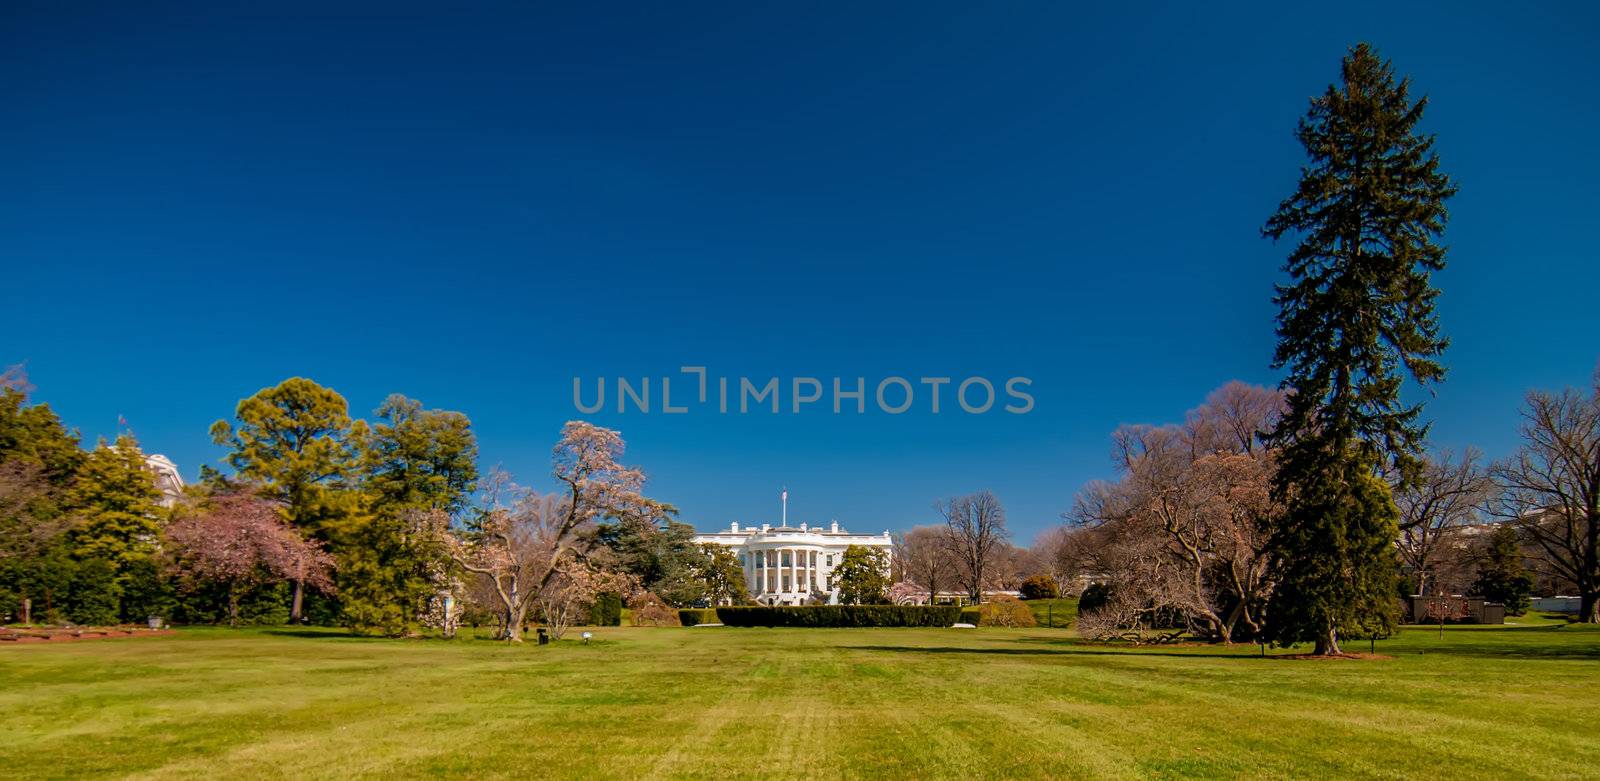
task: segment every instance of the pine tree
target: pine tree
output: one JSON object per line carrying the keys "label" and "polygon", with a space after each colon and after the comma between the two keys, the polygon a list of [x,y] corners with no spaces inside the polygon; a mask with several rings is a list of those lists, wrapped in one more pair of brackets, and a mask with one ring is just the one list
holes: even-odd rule
{"label": "pine tree", "polygon": [[[240,401],[235,412],[236,425],[220,419],[210,427],[214,443],[231,449],[225,459],[241,479],[258,485],[266,496],[282,503],[289,522],[307,538],[333,546],[339,536],[351,526],[362,505],[352,486],[356,464],[356,444],[368,436],[364,421],[351,421],[346,400],[338,393],[305,378],[295,377]],[[290,620],[299,623],[304,616],[304,582],[295,578]]]}
{"label": "pine tree", "polygon": [[1404,404],[1399,395],[1405,374],[1422,386],[1443,379],[1444,367],[1438,360],[1448,343],[1439,332],[1430,275],[1445,265],[1445,247],[1438,243],[1447,217],[1444,203],[1456,190],[1439,168],[1432,137],[1416,131],[1428,100],[1410,100],[1408,79],[1396,80],[1393,68],[1364,43],[1343,58],[1341,82],[1313,100],[1296,133],[1308,156],[1296,192],[1284,201],[1262,231],[1274,241],[1292,233],[1300,239],[1284,266],[1291,282],[1277,286],[1279,340],[1273,366],[1290,370],[1282,386],[1291,391],[1287,411],[1270,437],[1282,454],[1273,493],[1285,508],[1269,542],[1276,585],[1269,608],[1268,638],[1281,645],[1313,641],[1319,654],[1338,654],[1340,633],[1370,636],[1390,633],[1399,617],[1394,600],[1397,563],[1393,548],[1398,514],[1381,473],[1394,468],[1404,478],[1414,474],[1428,427],[1420,422],[1421,404]]}
{"label": "pine tree", "polygon": [[453,516],[464,510],[477,483],[477,445],[467,417],[459,412],[425,410],[419,402],[394,393],[376,411],[378,419],[368,439],[358,438],[367,509],[353,518],[339,553],[338,583],[344,622],[360,630],[394,635],[416,633],[428,605],[446,585],[453,565],[436,535],[424,533],[430,512]]}
{"label": "pine tree", "polygon": [[1524,566],[1516,528],[1510,525],[1499,525],[1491,535],[1485,559],[1479,570],[1472,591],[1489,601],[1498,602],[1504,605],[1506,614],[1515,616],[1524,614],[1530,606],[1534,579]]}

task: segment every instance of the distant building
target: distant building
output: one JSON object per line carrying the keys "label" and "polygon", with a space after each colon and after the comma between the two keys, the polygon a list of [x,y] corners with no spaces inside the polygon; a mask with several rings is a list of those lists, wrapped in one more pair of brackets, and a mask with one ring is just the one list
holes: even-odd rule
{"label": "distant building", "polygon": [[145,465],[154,473],[156,486],[161,494],[160,505],[167,508],[174,506],[182,494],[185,484],[174,462],[164,455],[156,454],[144,455]]}
{"label": "distant building", "polygon": [[743,527],[735,521],[726,531],[696,535],[695,542],[717,544],[729,548],[742,563],[748,592],[758,603],[770,605],[801,605],[815,602],[838,603],[838,590],[830,579],[846,549],[852,545],[881,550],[887,567],[892,540],[887,530],[881,534],[854,534],[841,529],[836,521],[825,527],[812,527],[803,522],[799,527],[761,525]]}

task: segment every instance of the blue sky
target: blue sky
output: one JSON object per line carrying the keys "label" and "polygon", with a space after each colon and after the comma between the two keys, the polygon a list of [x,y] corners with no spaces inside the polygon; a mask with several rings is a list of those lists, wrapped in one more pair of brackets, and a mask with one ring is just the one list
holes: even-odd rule
{"label": "blue sky", "polygon": [[1451,374],[1428,404],[1436,445],[1510,452],[1525,390],[1586,383],[1600,355],[1595,225],[1600,15],[1592,3],[1341,5],[1338,13],[1180,4],[1088,9],[1065,4],[934,3],[827,9],[743,3],[565,8],[376,5],[333,13],[318,5],[6,3],[0,19],[0,363],[26,362],[40,398],[92,440],[125,416],[148,449],[173,456],[189,476],[220,457],[205,428],[258,388],[301,374],[341,391],[361,415],[395,391],[473,418],[487,464],[502,463],[530,484],[544,485],[550,447],[572,408],[571,378],[662,376],[690,364],[730,377],[1030,376],[1036,407],[1029,415],[833,414],[595,414],[590,419],[622,430],[654,493],[702,528],[776,517],[779,487],[789,486],[791,517],[874,531],[930,521],[934,499],[989,487],[1005,501],[1018,542],[1055,523],[1085,480],[1109,476],[1108,433],[1120,423],[1173,421],[1230,378],[1273,385],[1271,288],[1286,248],[1259,238],[1259,226],[1293,185],[1302,158],[1291,129],[1351,43],[1368,39],[1434,101],[1424,121],[1461,193],[1452,203],[1450,268],[1436,277]]}

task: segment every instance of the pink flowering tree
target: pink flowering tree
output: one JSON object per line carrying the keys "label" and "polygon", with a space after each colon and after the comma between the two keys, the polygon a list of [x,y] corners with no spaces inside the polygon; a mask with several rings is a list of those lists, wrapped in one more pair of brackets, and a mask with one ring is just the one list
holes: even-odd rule
{"label": "pink flowering tree", "polygon": [[485,506],[471,526],[450,538],[451,557],[461,568],[491,585],[503,626],[501,639],[519,643],[530,607],[547,598],[560,614],[576,602],[556,594],[583,594],[591,589],[584,570],[598,570],[588,562],[595,545],[593,529],[600,520],[636,517],[660,518],[675,511],[671,506],[643,497],[644,472],[619,463],[626,446],[619,432],[580,421],[567,422],[553,451],[553,473],[560,491],[545,496],[514,486],[503,472],[494,472],[485,482]]}
{"label": "pink flowering tree", "polygon": [[245,492],[213,496],[202,513],[177,519],[167,530],[167,538],[171,545],[172,565],[189,588],[201,582],[222,584],[227,592],[230,625],[237,625],[240,596],[249,588],[271,582],[294,580],[329,592],[333,560],[317,543],[303,539],[282,516],[279,504]]}

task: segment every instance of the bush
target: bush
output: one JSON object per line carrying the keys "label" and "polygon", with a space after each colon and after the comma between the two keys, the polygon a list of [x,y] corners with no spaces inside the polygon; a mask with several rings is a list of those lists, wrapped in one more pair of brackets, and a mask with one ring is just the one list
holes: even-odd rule
{"label": "bush", "polygon": [[121,590],[116,581],[116,573],[112,563],[103,559],[96,558],[81,562],[73,574],[69,587],[67,614],[76,625],[110,625],[117,624]]}
{"label": "bush", "polygon": [[620,594],[613,592],[603,592],[597,596],[589,611],[588,626],[619,626],[621,622],[622,606],[622,599]]}
{"label": "bush", "polygon": [[992,601],[979,606],[980,626],[1019,627],[1035,627],[1037,623],[1030,609],[1020,600],[1013,597],[1001,595],[995,597]]}
{"label": "bush", "polygon": [[1060,589],[1055,579],[1048,575],[1036,575],[1026,579],[1021,585],[1020,590],[1022,598],[1026,600],[1045,599],[1053,599],[1059,597]]}
{"label": "bush", "polygon": [[971,607],[973,608],[960,608],[959,622],[969,624],[976,626],[980,624],[982,616],[979,608]]}
{"label": "bush", "polygon": [[1094,613],[1109,603],[1112,595],[1111,586],[1096,583],[1088,586],[1082,593],[1079,600],[1078,611],[1080,615],[1084,615]]}
{"label": "bush", "polygon": [[960,608],[953,606],[860,605],[815,605],[811,606],[746,606],[717,608],[716,612],[722,623],[729,626],[794,627],[820,628],[831,627],[948,627],[957,622],[961,614]]}
{"label": "bush", "polygon": [[644,592],[629,601],[631,621],[634,626],[651,626],[656,627],[681,625],[676,611],[665,604],[661,599],[651,592]]}
{"label": "bush", "polygon": [[678,610],[679,622],[684,626],[720,623],[716,608],[688,608]]}

